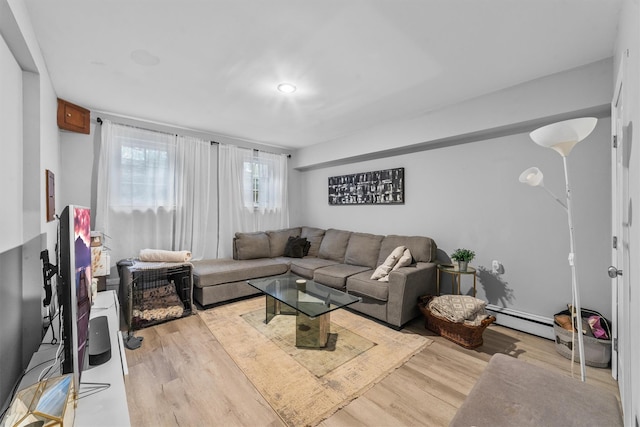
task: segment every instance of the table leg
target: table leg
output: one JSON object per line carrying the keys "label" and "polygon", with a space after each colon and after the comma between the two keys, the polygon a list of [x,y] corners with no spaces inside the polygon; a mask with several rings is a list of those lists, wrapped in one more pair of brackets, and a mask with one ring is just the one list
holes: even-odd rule
{"label": "table leg", "polygon": [[473,278],[474,276],[474,299],[476,296],[476,281],[477,277],[475,273],[474,272]]}
{"label": "table leg", "polygon": [[296,318],[296,347],[300,347],[321,348],[326,346],[328,340],[330,325],[330,312],[313,318],[311,318],[299,312],[298,311]]}
{"label": "table leg", "polygon": [[268,324],[279,312],[279,305],[277,300],[269,295],[265,295],[266,297],[265,324]]}

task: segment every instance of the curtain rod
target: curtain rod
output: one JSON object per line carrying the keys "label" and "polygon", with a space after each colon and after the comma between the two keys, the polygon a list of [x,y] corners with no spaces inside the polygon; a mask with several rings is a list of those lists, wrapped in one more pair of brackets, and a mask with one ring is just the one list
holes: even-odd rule
{"label": "curtain rod", "polygon": [[[253,151],[259,152],[263,152],[272,154],[276,154],[278,153],[274,153],[268,152],[270,151],[255,149],[254,147]],[[220,142],[212,141],[210,141],[211,145],[220,145]],[[287,158],[291,158],[293,156],[290,154],[286,154]],[[283,154],[282,152],[281,154]]]}
{"label": "curtain rod", "polygon": [[[101,125],[103,124],[103,120],[99,117],[96,117],[96,121]],[[210,144],[213,145],[218,145],[221,143],[214,141],[210,141]],[[254,149],[254,151],[256,151],[269,152],[265,150],[260,150]],[[287,154],[287,158],[291,158],[292,156],[291,154]]]}

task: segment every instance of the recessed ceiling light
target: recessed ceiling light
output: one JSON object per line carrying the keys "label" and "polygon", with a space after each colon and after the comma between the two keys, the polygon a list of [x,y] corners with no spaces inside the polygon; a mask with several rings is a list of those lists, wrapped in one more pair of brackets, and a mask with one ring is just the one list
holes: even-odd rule
{"label": "recessed ceiling light", "polygon": [[294,93],[297,89],[295,85],[288,83],[282,83],[277,86],[278,91],[282,92],[287,94]]}

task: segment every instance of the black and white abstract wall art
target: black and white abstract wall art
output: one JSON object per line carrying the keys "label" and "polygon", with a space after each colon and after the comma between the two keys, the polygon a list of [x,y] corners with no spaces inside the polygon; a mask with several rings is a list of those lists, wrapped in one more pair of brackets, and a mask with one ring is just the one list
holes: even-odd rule
{"label": "black and white abstract wall art", "polygon": [[394,204],[404,204],[405,200],[404,189],[404,168],[382,170],[330,177],[328,179],[328,199],[329,205],[333,205]]}

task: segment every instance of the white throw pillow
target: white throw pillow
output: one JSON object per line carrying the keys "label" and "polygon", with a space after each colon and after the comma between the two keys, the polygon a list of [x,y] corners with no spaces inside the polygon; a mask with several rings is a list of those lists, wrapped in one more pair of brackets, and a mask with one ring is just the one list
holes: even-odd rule
{"label": "white throw pillow", "polygon": [[397,246],[392,252],[385,260],[382,265],[378,266],[372,275],[370,280],[378,280],[388,275],[388,274],[396,264],[403,254],[406,248],[407,247],[401,246]]}
{"label": "white throw pillow", "polygon": [[409,249],[407,247],[403,253],[403,254],[393,268],[392,271],[394,271],[402,267],[408,266],[412,264],[412,259],[413,261],[412,255]]}
{"label": "white throw pillow", "polygon": [[[407,247],[401,256],[391,270],[394,271],[402,267],[411,265],[413,259],[410,251]],[[388,271],[387,275],[386,275],[378,279],[378,281],[387,282],[389,281]]]}

